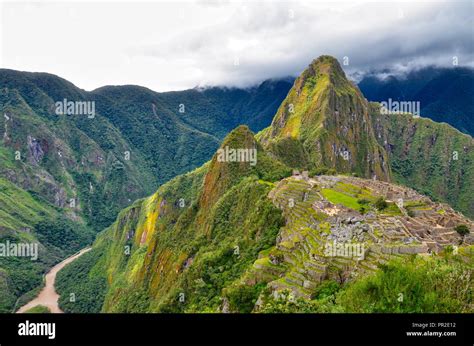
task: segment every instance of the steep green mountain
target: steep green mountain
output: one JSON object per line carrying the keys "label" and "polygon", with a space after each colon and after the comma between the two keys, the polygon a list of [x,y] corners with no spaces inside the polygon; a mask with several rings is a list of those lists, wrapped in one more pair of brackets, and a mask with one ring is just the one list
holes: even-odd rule
{"label": "steep green mountain", "polygon": [[[162,183],[181,173],[186,172],[200,165],[212,156],[224,135],[238,123],[252,122],[257,129],[261,129],[266,118],[274,113],[279,102],[285,95],[285,81],[268,81],[256,88],[247,90],[213,88],[170,93],[156,93],[148,89],[134,86],[106,87],[87,92],[56,76],[43,73],[29,73],[0,69],[0,127],[2,134],[0,145],[0,215],[0,243],[11,242],[39,243],[41,255],[37,261],[0,256],[0,311],[11,311],[20,296],[19,304],[32,295],[41,283],[41,275],[54,264],[92,241],[94,232],[98,232],[111,224],[119,211],[137,199],[150,194]],[[56,102],[90,102],[95,113],[77,112],[68,115],[56,114]]]}
{"label": "steep green mountain", "polygon": [[357,84],[368,100],[380,102],[386,101],[390,98],[399,101],[411,101],[420,102],[420,112],[423,117],[428,117],[437,122],[445,122],[467,134],[474,135],[474,106],[472,102],[474,95],[474,70],[470,68],[456,67],[450,68],[443,68],[429,67],[418,70],[401,77],[393,76],[383,79],[378,78],[376,73],[368,74]]}
{"label": "steep green mountain", "polygon": [[[392,125],[393,118],[378,117],[380,110],[366,101],[355,86],[347,81],[337,61],[324,55],[314,61],[298,79],[279,109],[271,125],[256,136],[245,126],[239,126],[226,137],[212,159],[200,168],[175,178],[163,185],[150,197],[139,200],[121,212],[116,221],[97,238],[92,251],[61,271],[58,276],[61,309],[72,312],[443,312],[474,312],[472,298],[473,222],[447,204],[436,202],[414,190],[386,181],[394,179],[423,188],[415,178],[422,169],[426,179],[437,176],[439,171],[426,166],[441,154],[435,141],[424,143],[424,138],[444,129],[454,144],[444,143],[449,151],[467,139],[461,133],[424,119],[413,120],[421,130],[399,150],[407,129],[401,127],[413,128],[408,114],[398,119],[406,124]],[[422,150],[423,163],[410,156],[415,169],[407,173],[399,168],[403,156]],[[470,167],[449,165],[450,176],[469,178],[472,161],[463,161]],[[470,188],[459,180],[452,183],[461,193],[451,201],[459,208],[463,208],[464,189]],[[344,174],[315,176],[306,172],[290,171],[302,168],[322,172],[337,171]],[[350,153],[347,160],[338,158],[342,150]],[[73,292],[81,303],[67,300]],[[438,189],[432,194],[448,200]],[[256,150],[256,159],[250,155],[250,150]],[[446,137],[438,137],[440,144]]]}
{"label": "steep green mountain", "polygon": [[[0,312],[11,312],[15,305],[20,306],[36,294],[43,282],[42,275],[46,270],[58,262],[92,242],[96,234],[81,221],[71,221],[71,214],[60,209],[33,192],[27,192],[4,178],[0,178],[0,244]],[[25,246],[29,244],[38,244],[34,250],[28,250],[28,257],[9,256],[12,247],[10,244]]]}
{"label": "steep green mountain", "polygon": [[213,154],[220,140],[212,134],[201,131],[183,122],[178,115],[178,104],[175,111],[163,103],[155,92],[145,88],[133,86],[125,86],[123,87],[105,87],[95,90],[92,94],[96,102],[97,111],[113,124],[122,136],[131,146],[131,155],[143,156],[146,165],[142,169],[147,171],[155,180],[157,185],[170,179],[177,174],[185,172],[201,164]]}
{"label": "steep green mountain", "polygon": [[361,176],[371,178],[375,176],[379,179],[390,180],[390,170],[385,151],[377,142],[371,126],[367,102],[356,86],[346,79],[344,72],[335,58],[323,56],[312,62],[310,66],[296,80],[286,99],[282,103],[275,116],[270,127],[262,131],[259,138],[266,149],[270,151],[282,161],[293,167],[312,169],[323,166],[329,168],[333,168],[341,172],[354,172]]}

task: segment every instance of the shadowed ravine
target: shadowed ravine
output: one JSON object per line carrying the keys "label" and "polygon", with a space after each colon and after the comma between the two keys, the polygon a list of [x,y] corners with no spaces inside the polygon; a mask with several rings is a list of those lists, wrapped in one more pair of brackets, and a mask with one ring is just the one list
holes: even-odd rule
{"label": "shadowed ravine", "polygon": [[45,279],[45,285],[44,287],[35,299],[32,300],[28,303],[20,308],[16,313],[24,313],[30,309],[36,306],[41,305],[47,307],[51,313],[63,313],[58,304],[59,295],[56,293],[54,285],[57,273],[65,266],[75,260],[81,256],[92,249],[89,247],[83,249],[77,253],[67,258],[55,266],[46,274]]}

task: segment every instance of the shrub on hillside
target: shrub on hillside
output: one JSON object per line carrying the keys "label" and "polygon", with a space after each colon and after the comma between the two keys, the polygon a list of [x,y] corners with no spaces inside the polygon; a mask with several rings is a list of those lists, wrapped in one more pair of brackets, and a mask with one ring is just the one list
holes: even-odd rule
{"label": "shrub on hillside", "polygon": [[375,202],[374,205],[376,209],[380,211],[386,209],[388,206],[388,204],[383,197],[379,197]]}

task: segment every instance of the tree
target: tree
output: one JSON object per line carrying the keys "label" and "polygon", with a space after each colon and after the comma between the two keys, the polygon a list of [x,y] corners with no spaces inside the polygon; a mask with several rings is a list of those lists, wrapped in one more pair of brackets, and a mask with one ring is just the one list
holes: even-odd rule
{"label": "tree", "polygon": [[464,238],[466,235],[470,233],[469,227],[463,224],[460,224],[455,227],[456,232],[462,237]]}

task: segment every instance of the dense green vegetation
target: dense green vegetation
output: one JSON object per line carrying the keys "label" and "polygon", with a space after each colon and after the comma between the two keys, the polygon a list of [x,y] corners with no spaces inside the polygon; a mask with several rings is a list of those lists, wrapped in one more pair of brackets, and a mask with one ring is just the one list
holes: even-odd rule
{"label": "dense green vegetation", "polygon": [[386,209],[388,206],[388,204],[383,197],[379,197],[375,202],[374,204],[377,209],[381,211]]}
{"label": "dense green vegetation", "polygon": [[[156,285],[152,295],[157,297],[148,303],[151,311],[217,311],[221,303],[220,296],[229,289],[229,293],[232,298],[241,276],[256,259],[259,252],[273,245],[279,229],[283,224],[280,213],[266,197],[272,185],[260,180],[272,178],[277,180],[288,174],[288,170],[266,161],[265,155],[259,155],[258,159],[263,163],[255,171],[248,163],[238,164],[229,172],[227,167],[233,164],[219,163],[214,158],[205,177],[203,191],[209,190],[209,195],[204,196],[198,191],[193,193],[196,201],[191,203],[190,208],[179,215],[175,221],[171,221],[176,216],[168,215],[167,219],[175,224],[173,231],[156,232],[156,245],[152,250],[158,258],[165,255],[167,266],[182,265],[183,260],[192,260],[192,266],[182,272],[174,282],[160,282],[169,278],[156,277],[155,273],[142,273],[151,278],[150,288]],[[112,303],[117,293],[121,296],[118,304],[107,303],[113,311],[138,311],[144,306],[136,306],[135,300],[123,298],[124,283],[129,280],[116,280],[117,284],[111,287],[109,298]],[[247,129],[241,127],[228,136],[222,146],[244,147],[253,140]],[[175,180],[163,186],[163,190],[158,192],[166,200],[177,200],[181,193],[174,188]],[[201,205],[201,214],[192,206]],[[213,204],[208,205],[207,198],[217,201]],[[183,301],[178,300],[180,295],[184,296]],[[140,256],[140,249],[138,251],[134,256]],[[187,179],[195,179],[191,175]],[[133,268],[131,263],[127,268]]]}
{"label": "dense green vegetation", "polygon": [[321,167],[317,167],[310,170],[309,173],[310,176],[323,175],[333,175],[337,173],[335,169],[329,168],[323,166]]}
{"label": "dense green vegetation", "polygon": [[[279,230],[284,222],[280,211],[266,198],[273,185],[268,179],[276,181],[291,173],[283,165],[273,162],[263,153],[258,153],[258,161],[262,163],[256,170],[247,163],[219,163],[215,158],[203,168],[172,180],[160,188],[156,194],[147,199],[138,202],[122,213],[116,223],[99,237],[95,246],[101,248],[104,255],[91,269],[89,260],[80,258],[75,269],[69,264],[58,277],[58,289],[62,292],[92,292],[97,278],[93,273],[107,273],[108,277],[113,277],[112,284],[108,289],[103,310],[108,311],[134,312],[153,311],[197,311],[218,311],[222,302],[220,296],[228,299],[230,308],[246,312],[255,301],[262,286],[248,290],[241,282],[242,276],[254,262],[260,252],[274,245]],[[240,127],[228,136],[222,146],[241,147],[247,145],[255,145],[255,140],[246,127]],[[132,240],[122,236],[122,227],[134,232]],[[87,278],[79,284],[73,278],[85,270]],[[157,267],[158,271],[143,271],[142,264],[149,261],[147,265]],[[128,243],[132,248],[130,257],[123,253],[123,249]],[[69,311],[79,311],[62,301],[62,305]],[[179,199],[186,201],[184,208],[179,206]],[[215,199],[216,203],[208,204],[207,198]],[[157,224],[151,224],[152,230],[147,224],[157,219]],[[160,275],[165,271],[174,274],[167,276]],[[141,285],[142,279],[150,283],[145,286]],[[232,171],[228,171],[228,165],[234,165]],[[148,237],[143,244],[143,234]],[[203,191],[210,191],[204,196]]]}
{"label": "dense green vegetation", "polygon": [[65,312],[78,313],[96,313],[100,312],[102,304],[106,291],[107,283],[103,272],[90,271],[93,266],[101,259],[102,254],[100,249],[95,249],[83,255],[61,270],[57,275],[55,287],[60,296],[59,303],[60,308]]}
{"label": "dense green vegetation", "polygon": [[[469,287],[470,273],[463,261],[456,257],[408,257],[387,263],[374,273],[346,283],[342,272],[328,266],[328,277],[337,277],[310,289],[310,299],[294,298],[291,291],[279,290],[276,298],[268,284],[277,271],[290,269],[286,279],[275,283],[291,287],[292,280],[302,280],[297,271],[303,264],[296,262],[284,269],[275,264],[286,259],[278,246],[290,248],[303,239],[317,243],[322,239],[308,228],[278,243],[286,219],[269,197],[274,187],[294,169],[309,169],[312,174],[333,174],[337,172],[382,180],[394,179],[451,204],[472,216],[472,188],[468,185],[473,173],[472,139],[446,126],[421,119],[377,117],[375,105],[369,106],[360,91],[349,82],[335,58],[324,56],[314,61],[296,82],[277,112],[272,124],[255,137],[246,126],[239,126],[226,137],[219,148],[256,149],[257,165],[246,162],[220,162],[216,153],[208,163],[190,172],[173,178],[176,174],[189,171],[211,157],[225,133],[239,122],[239,116],[260,92],[212,89],[160,94],[135,86],[101,88],[88,94],[52,76],[19,74],[19,85],[11,80],[11,71],[0,72],[0,78],[12,91],[0,97],[11,116],[21,118],[27,126],[12,134],[0,153],[0,157],[9,157],[3,173],[22,177],[20,187],[6,186],[4,199],[7,206],[13,188],[18,188],[28,205],[32,207],[31,221],[20,226],[32,228],[20,233],[22,237],[39,240],[46,254],[41,265],[22,262],[0,266],[0,287],[7,289],[0,299],[6,312],[17,297],[38,287],[43,271],[60,258],[90,242],[94,231],[106,228],[97,238],[91,251],[67,266],[58,274],[56,286],[61,295],[60,306],[66,312],[344,312],[373,312],[472,311],[472,293]],[[402,215],[396,204],[347,182],[318,190],[328,201],[365,213],[370,210],[384,216]],[[75,118],[57,119],[48,108],[56,97],[91,98],[97,102],[97,115],[95,119]],[[13,146],[29,153],[24,162],[13,162]],[[2,225],[7,235],[13,234],[19,226],[12,217]],[[330,222],[320,222],[318,232],[330,233]],[[309,208],[316,222],[328,217]],[[160,183],[165,183],[151,196],[138,200]],[[25,147],[25,134],[39,139]],[[252,125],[258,128],[263,116],[259,113]],[[297,206],[293,212],[300,215],[307,211]],[[301,186],[296,182],[292,188],[304,193]],[[409,205],[408,212],[414,215],[415,205]],[[29,280],[21,281],[19,273],[27,275]],[[224,100],[225,105],[213,101],[214,97]],[[55,156],[59,150],[65,158],[61,160]],[[229,105],[227,98],[241,100]],[[44,178],[36,178],[38,169]]]}
{"label": "dense green vegetation", "polygon": [[42,284],[42,275],[48,266],[54,264],[50,261],[46,262],[42,261],[33,261],[29,258],[10,257],[6,258],[0,257],[0,267],[3,269],[0,272],[0,284],[2,287],[2,291],[0,291],[0,312],[11,312],[11,310],[14,306],[17,298],[18,298]]}
{"label": "dense green vegetation", "polygon": [[5,179],[0,177],[0,226],[4,231],[0,235],[13,233],[6,230],[12,231],[33,225],[44,218],[51,218],[57,215],[56,211],[54,207],[40,200],[35,194],[31,194]]}
{"label": "dense green vegetation", "polygon": [[14,306],[16,299],[15,290],[12,283],[10,278],[4,269],[0,269],[0,292],[2,292],[0,295],[0,313],[10,312],[11,307]]}
{"label": "dense green vegetation", "polygon": [[[188,298],[186,303],[180,305],[179,301],[174,299],[170,302],[173,307],[181,311],[200,311],[204,310],[217,311],[221,302],[219,298],[222,294],[229,295],[230,306],[243,312],[248,311],[249,305],[257,299],[258,295],[254,288],[250,288],[250,293],[240,286],[237,281],[248,267],[256,260],[259,252],[274,245],[279,228],[284,224],[279,211],[265,198],[268,191],[268,186],[258,183],[255,179],[249,178],[231,189],[223,196],[214,212],[215,218],[212,227],[213,241],[209,244],[205,243],[200,247],[193,264],[182,283],[179,291],[184,293]],[[242,307],[236,303],[243,300],[247,302]],[[258,210],[259,214],[254,214],[254,208]],[[174,309],[167,305],[163,309]],[[236,229],[241,235],[236,234]],[[248,296],[243,298],[242,294]]]}
{"label": "dense green vegetation", "polygon": [[[20,171],[32,163],[32,147],[27,146],[27,136],[37,139],[39,155],[34,158],[33,170],[37,164],[46,175],[52,175],[53,181],[49,179],[33,184],[34,171],[28,172],[27,177],[19,187],[24,189],[28,188],[51,203],[57,203],[58,189],[62,187],[66,192],[64,202],[69,203],[70,198],[77,198],[78,211],[96,231],[100,231],[111,224],[120,210],[138,198],[152,193],[158,185],[177,175],[194,169],[210,158],[217,148],[221,139],[238,124],[249,124],[254,130],[260,130],[269,123],[281,101],[291,86],[291,80],[268,81],[255,88],[246,90],[218,88],[196,89],[177,92],[157,93],[145,88],[132,86],[100,88],[91,92],[87,92],[56,76],[43,73],[29,73],[0,69],[0,105],[9,118],[0,117],[0,127],[7,129],[7,139],[0,146],[0,156],[9,159],[1,162],[0,176],[6,168],[14,169],[20,176]],[[95,101],[95,114],[92,119],[85,116],[59,116],[54,113],[54,102],[65,99],[75,101]],[[13,160],[14,155],[13,148],[22,154],[23,159],[18,162]],[[15,122],[22,125],[11,127]]]}
{"label": "dense green vegetation", "polygon": [[[66,81],[52,75],[23,73],[9,70],[0,70],[0,105],[6,117],[0,119],[1,126],[6,130],[1,146],[9,165],[0,165],[0,175],[9,180],[38,199],[60,208],[60,212],[76,219],[80,218],[96,231],[100,231],[105,223],[110,225],[118,211],[129,203],[130,198],[134,199],[151,192],[156,186],[156,181],[147,168],[142,156],[136,151],[129,161],[124,159],[124,152],[133,152],[130,145],[106,118],[97,114],[92,119],[84,115],[70,116],[61,116],[54,113],[54,103],[65,98],[74,101],[88,100],[88,96],[81,90]],[[125,178],[119,179],[115,178],[114,169],[120,163],[123,168],[120,173]],[[89,218],[91,211],[95,211],[97,216],[103,213],[107,215],[104,222],[102,217]]]}
{"label": "dense green vegetation", "polygon": [[[0,292],[0,311],[9,313],[14,306],[16,300],[42,284],[42,275],[48,268],[92,241],[94,235],[92,231],[84,226],[73,222],[61,216],[55,208],[36,194],[27,192],[7,181],[0,178],[0,203],[2,207],[2,229],[0,233],[0,243],[39,243],[38,250],[38,259],[33,261],[29,258],[17,257],[0,257],[0,284],[2,288]],[[25,229],[25,232],[13,232],[17,229]]]}
{"label": "dense green vegetation", "polygon": [[63,218],[52,221],[48,220],[42,221],[35,225],[35,232],[42,245],[54,252],[54,250],[61,250],[61,254],[57,257],[64,258],[78,251],[87,245],[91,243],[95,235],[92,230],[89,229],[82,225],[75,223],[67,219]]}
{"label": "dense green vegetation", "polygon": [[435,258],[427,260],[417,257],[389,263],[381,268],[376,274],[356,281],[345,288],[338,298],[338,302],[344,307],[347,312],[428,312],[440,313],[457,312],[473,312],[472,272],[461,259],[449,260]]}

